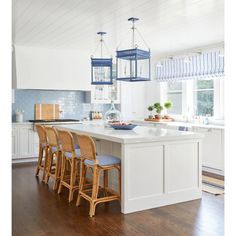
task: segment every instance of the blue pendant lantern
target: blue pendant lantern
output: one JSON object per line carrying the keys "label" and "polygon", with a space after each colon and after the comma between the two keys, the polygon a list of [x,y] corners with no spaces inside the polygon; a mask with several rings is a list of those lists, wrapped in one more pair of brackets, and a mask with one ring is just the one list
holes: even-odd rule
{"label": "blue pendant lantern", "polygon": [[146,50],[139,49],[137,44],[135,44],[135,30],[137,31],[143,40],[146,45],[148,45],[146,43],[139,32],[135,26],[135,22],[140,19],[132,17],[127,20],[132,22],[132,48],[123,50],[118,50],[117,48],[116,55],[116,79],[122,81],[134,82],[143,81],[150,81],[150,49]]}
{"label": "blue pendant lantern", "polygon": [[92,55],[91,60],[91,84],[94,85],[110,85],[113,83],[112,80],[112,57],[110,58],[103,58],[103,44],[106,46],[104,43],[103,36],[107,32],[99,32],[96,34],[100,35],[100,42],[101,52],[100,57],[94,58]]}

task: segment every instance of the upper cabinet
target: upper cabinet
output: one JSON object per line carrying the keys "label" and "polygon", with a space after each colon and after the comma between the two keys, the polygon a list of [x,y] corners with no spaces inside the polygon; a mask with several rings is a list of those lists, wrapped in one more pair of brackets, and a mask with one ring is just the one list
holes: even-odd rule
{"label": "upper cabinet", "polygon": [[122,116],[124,120],[143,119],[146,115],[146,83],[149,83],[147,82],[121,82],[121,108]]}
{"label": "upper cabinet", "polygon": [[61,50],[42,48],[19,46],[15,45],[13,55],[13,84],[14,88],[23,89],[39,89],[62,90],[81,90],[85,91],[91,90],[90,79],[90,55],[88,52],[73,50]]}
{"label": "upper cabinet", "polygon": [[115,80],[113,80],[113,84],[111,85],[95,85],[91,86],[91,91],[90,96],[91,94],[91,98],[90,102],[93,103],[102,103],[100,104],[106,103],[110,103],[112,99],[115,102],[113,103],[119,104],[120,102],[120,82],[118,82]]}

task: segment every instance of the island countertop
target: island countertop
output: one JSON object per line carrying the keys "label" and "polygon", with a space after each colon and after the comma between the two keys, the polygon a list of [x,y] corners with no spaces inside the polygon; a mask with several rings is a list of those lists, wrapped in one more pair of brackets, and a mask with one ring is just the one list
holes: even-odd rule
{"label": "island countertop", "polygon": [[57,125],[57,128],[67,129],[73,132],[83,133],[91,136],[95,138],[102,139],[119,143],[145,143],[149,142],[168,141],[184,140],[191,139],[196,139],[203,138],[203,135],[198,133],[189,132],[174,130],[152,127],[137,126],[132,130],[115,130],[110,127],[105,127],[101,124],[91,124],[87,123],[85,124],[75,124],[61,125]]}

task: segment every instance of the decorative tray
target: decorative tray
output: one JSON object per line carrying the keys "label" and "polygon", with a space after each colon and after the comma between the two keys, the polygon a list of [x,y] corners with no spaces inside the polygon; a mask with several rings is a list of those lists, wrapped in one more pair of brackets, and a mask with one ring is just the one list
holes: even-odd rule
{"label": "decorative tray", "polygon": [[111,124],[110,126],[115,129],[118,130],[130,130],[134,129],[137,125],[131,124],[122,124],[124,125],[120,124]]}

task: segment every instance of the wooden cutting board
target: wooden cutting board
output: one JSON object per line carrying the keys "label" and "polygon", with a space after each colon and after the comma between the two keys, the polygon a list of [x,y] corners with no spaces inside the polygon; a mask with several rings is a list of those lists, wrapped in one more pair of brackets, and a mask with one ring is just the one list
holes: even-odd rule
{"label": "wooden cutting board", "polygon": [[59,119],[60,117],[60,109],[59,104],[35,104],[34,107],[34,119],[43,119],[47,120],[54,119]]}

